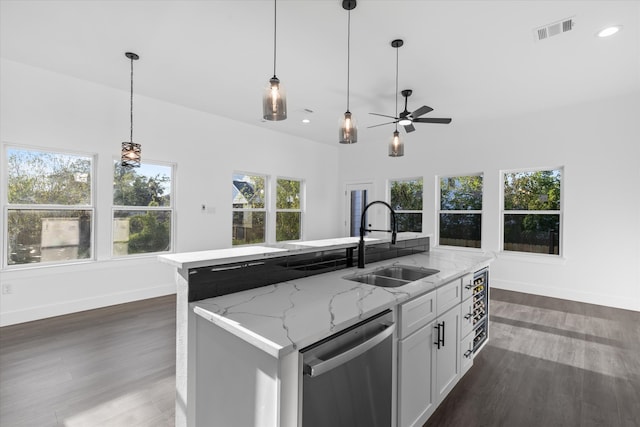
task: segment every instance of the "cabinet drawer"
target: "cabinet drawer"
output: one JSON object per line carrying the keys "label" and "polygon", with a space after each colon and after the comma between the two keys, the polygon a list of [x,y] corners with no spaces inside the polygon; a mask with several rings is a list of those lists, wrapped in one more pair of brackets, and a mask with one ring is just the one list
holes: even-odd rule
{"label": "cabinet drawer", "polygon": [[445,313],[446,311],[455,306],[461,302],[461,279],[457,279],[447,284],[442,286],[436,290],[436,294],[437,308],[436,310],[438,315]]}
{"label": "cabinet drawer", "polygon": [[474,313],[473,306],[474,304],[472,298],[462,302],[460,316],[461,314],[461,327],[460,336],[464,338],[472,331],[473,327],[473,311]]}
{"label": "cabinet drawer", "polygon": [[464,301],[473,295],[473,279],[474,275],[471,273],[462,277],[462,301]]}
{"label": "cabinet drawer", "polygon": [[399,337],[403,338],[408,336],[436,318],[436,292],[434,291],[421,296],[401,305],[400,310],[400,328]]}
{"label": "cabinet drawer", "polygon": [[461,375],[463,375],[470,369],[473,364],[474,353],[473,352],[473,341],[474,335],[470,333],[468,336],[462,339],[460,347],[460,363]]}

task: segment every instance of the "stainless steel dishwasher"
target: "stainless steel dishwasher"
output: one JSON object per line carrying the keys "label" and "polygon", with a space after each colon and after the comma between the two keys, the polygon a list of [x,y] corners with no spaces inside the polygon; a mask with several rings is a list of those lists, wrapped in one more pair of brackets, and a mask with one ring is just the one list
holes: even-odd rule
{"label": "stainless steel dishwasher", "polygon": [[303,360],[303,384],[302,427],[387,427],[391,426],[392,406],[392,336],[395,328],[392,312],[387,310],[302,350]]}

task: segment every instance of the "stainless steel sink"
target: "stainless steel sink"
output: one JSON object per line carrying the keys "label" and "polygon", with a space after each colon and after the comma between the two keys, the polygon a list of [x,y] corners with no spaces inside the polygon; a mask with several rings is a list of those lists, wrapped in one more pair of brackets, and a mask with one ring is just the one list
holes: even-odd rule
{"label": "stainless steel sink", "polygon": [[391,265],[368,273],[352,277],[348,277],[349,280],[365,283],[376,286],[387,287],[397,287],[402,286],[410,282],[424,278],[439,272],[439,270],[403,265]]}
{"label": "stainless steel sink", "polygon": [[409,281],[414,281],[438,273],[439,270],[415,267],[414,266],[400,265],[393,265],[391,266],[374,271],[373,274],[387,277]]}
{"label": "stainless steel sink", "polygon": [[365,283],[376,286],[387,287],[396,287],[403,286],[409,282],[406,280],[396,279],[388,277],[383,276],[379,276],[373,273],[369,273],[349,278],[349,280]]}

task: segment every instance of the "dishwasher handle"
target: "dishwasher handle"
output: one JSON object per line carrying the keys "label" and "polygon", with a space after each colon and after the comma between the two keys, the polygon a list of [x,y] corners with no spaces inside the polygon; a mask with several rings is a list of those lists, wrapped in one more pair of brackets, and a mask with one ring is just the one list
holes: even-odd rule
{"label": "dishwasher handle", "polygon": [[386,324],[383,330],[366,341],[339,354],[327,360],[321,360],[314,356],[309,357],[309,360],[304,362],[304,374],[310,377],[316,377],[333,369],[361,355],[382,342],[393,334],[396,325],[392,323]]}

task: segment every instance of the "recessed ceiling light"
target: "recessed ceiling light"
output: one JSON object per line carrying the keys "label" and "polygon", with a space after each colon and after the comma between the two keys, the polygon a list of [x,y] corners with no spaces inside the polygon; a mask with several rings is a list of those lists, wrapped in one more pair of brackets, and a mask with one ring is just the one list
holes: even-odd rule
{"label": "recessed ceiling light", "polygon": [[597,34],[598,37],[602,38],[611,36],[617,33],[621,28],[621,26],[610,26],[599,31]]}
{"label": "recessed ceiling light", "polygon": [[306,123],[304,124],[310,123],[310,120],[306,118],[302,120],[302,123]]}

